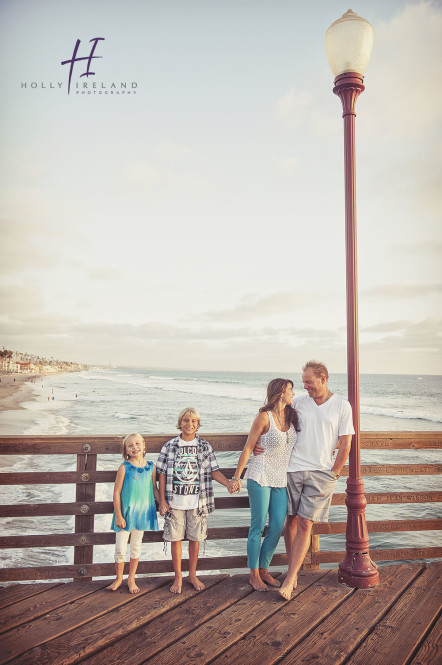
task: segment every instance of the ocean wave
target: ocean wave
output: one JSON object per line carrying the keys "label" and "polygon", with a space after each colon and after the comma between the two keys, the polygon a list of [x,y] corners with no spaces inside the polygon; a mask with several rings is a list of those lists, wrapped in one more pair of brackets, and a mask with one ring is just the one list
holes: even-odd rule
{"label": "ocean wave", "polygon": [[116,418],[124,420],[135,420],[139,417],[137,416],[124,413],[116,413],[115,416]]}
{"label": "ocean wave", "polygon": [[392,408],[388,408],[365,406],[361,404],[360,412],[369,415],[373,415],[410,420],[421,420],[438,423],[442,421],[442,417],[438,415],[412,411],[401,410]]}

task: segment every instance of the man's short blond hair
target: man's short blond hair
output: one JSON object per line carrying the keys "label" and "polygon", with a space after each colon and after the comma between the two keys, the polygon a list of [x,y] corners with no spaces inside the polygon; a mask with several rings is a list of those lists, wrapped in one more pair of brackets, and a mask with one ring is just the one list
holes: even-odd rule
{"label": "man's short blond hair", "polygon": [[303,367],[303,372],[310,368],[317,377],[325,376],[327,381],[328,381],[329,376],[327,368],[324,363],[319,362],[312,360],[306,363]]}
{"label": "man's short blond hair", "polygon": [[201,419],[200,415],[196,409],[192,407],[186,407],[186,408],[182,410],[179,414],[177,424],[177,429],[182,429],[181,426],[182,421],[185,416],[190,416],[196,418],[198,421],[198,429],[201,425]]}

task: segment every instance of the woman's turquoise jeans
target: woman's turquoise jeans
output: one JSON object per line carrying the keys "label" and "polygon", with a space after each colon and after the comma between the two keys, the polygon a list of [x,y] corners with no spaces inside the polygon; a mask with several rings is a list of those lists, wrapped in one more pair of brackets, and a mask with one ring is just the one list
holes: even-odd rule
{"label": "woman's turquoise jeans", "polygon": [[[287,511],[287,493],[286,488],[263,487],[253,480],[248,478],[247,485],[251,514],[251,521],[247,544],[248,567],[252,569],[263,568],[268,569],[282,532]],[[261,546],[261,538],[266,523],[267,515],[270,517],[267,531]]]}

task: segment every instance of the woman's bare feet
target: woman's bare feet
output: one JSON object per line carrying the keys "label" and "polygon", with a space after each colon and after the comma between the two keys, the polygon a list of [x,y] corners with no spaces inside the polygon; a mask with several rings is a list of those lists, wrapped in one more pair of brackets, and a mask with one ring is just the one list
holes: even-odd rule
{"label": "woman's bare feet", "polygon": [[116,590],[121,586],[123,580],[118,578],[113,582],[113,583],[106,587],[107,590],[115,591]]}
{"label": "woman's bare feet", "polygon": [[175,594],[180,594],[182,589],[182,578],[181,576],[179,577],[175,577],[174,583],[173,584],[170,589],[171,592]]}
{"label": "woman's bare feet", "polygon": [[129,579],[129,577],[127,581],[129,592],[132,594],[138,593],[140,590],[136,583],[134,579]]}
{"label": "woman's bare feet", "polygon": [[188,580],[198,592],[205,588],[205,584],[199,580],[196,576],[192,576],[192,577],[189,576]]}
{"label": "woman's bare feet", "polygon": [[268,588],[261,578],[259,574],[258,569],[251,569],[250,573],[249,582],[253,589],[257,591],[263,592],[269,590]]}
{"label": "woman's bare feet", "polygon": [[281,583],[272,576],[267,569],[261,568],[259,568],[259,575],[262,581],[273,587],[280,587]]}

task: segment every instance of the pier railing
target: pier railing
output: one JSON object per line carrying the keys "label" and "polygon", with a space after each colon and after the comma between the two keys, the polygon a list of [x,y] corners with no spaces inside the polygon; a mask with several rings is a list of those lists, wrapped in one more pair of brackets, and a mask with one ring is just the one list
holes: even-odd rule
{"label": "pier railing", "polygon": [[[114,532],[96,532],[94,528],[95,515],[113,513],[112,501],[97,501],[96,496],[96,483],[114,483],[116,471],[97,470],[97,457],[120,454],[121,436],[2,436],[0,440],[0,456],[45,455],[61,457],[76,455],[76,471],[0,472],[0,486],[59,485],[75,484],[76,492],[75,501],[67,503],[48,501],[40,503],[3,503],[0,507],[0,528],[3,519],[26,518],[50,516],[75,516],[74,532],[9,535],[0,535],[0,548],[27,548],[29,565],[0,569],[0,581],[66,579],[85,580],[114,574],[114,563],[94,563],[94,546],[115,543]],[[442,448],[442,432],[361,432],[361,448],[381,451],[404,450],[404,459],[409,451]],[[246,568],[245,543],[248,532],[248,525],[213,527],[209,526],[209,541],[242,539],[244,543],[244,555],[220,556],[200,556],[198,570],[221,570]],[[346,521],[314,524],[311,546],[304,563],[304,569],[318,569],[320,564],[340,562],[344,557],[344,547],[339,551],[320,551],[320,536],[327,534],[345,534]],[[421,476],[441,474],[442,464],[409,464],[405,462],[400,464],[371,464],[362,466],[362,476]],[[404,491],[400,492],[366,492],[367,504],[400,504],[441,502],[442,491]],[[367,521],[368,532],[400,532],[441,530],[442,519],[436,518]],[[370,549],[372,558],[378,561],[442,558],[442,547],[402,547],[393,549]],[[73,547],[73,564],[32,566],[33,550],[44,547]],[[204,434],[216,452],[241,451],[246,439],[246,434]],[[157,560],[139,561],[138,573],[153,574],[172,572],[172,562],[168,556]],[[217,496],[216,511],[248,507],[248,499],[245,492],[241,495]],[[146,435],[147,453],[157,453],[171,435]],[[143,543],[162,542],[162,532],[145,532]],[[282,566],[287,565],[286,554],[276,553],[271,565]],[[345,505],[345,493],[335,493],[332,505]],[[234,468],[222,468],[226,476],[231,478]],[[341,475],[346,476],[349,470],[345,466]],[[188,561],[183,561],[185,571]]]}

